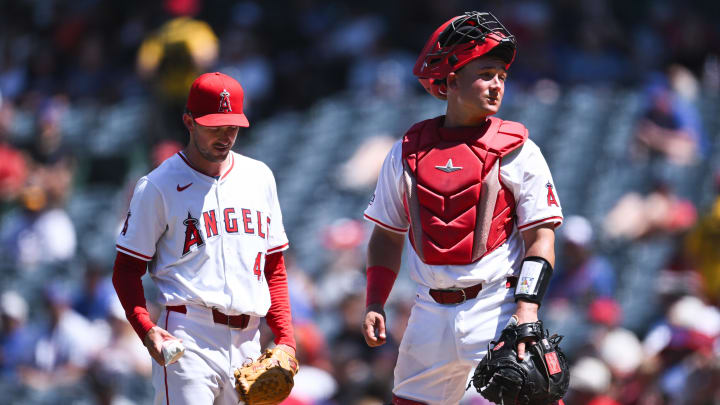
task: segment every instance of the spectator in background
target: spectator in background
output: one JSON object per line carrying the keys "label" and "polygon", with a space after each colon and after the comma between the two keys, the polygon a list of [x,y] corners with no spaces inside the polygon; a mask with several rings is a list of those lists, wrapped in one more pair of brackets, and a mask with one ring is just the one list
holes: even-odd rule
{"label": "spectator in background", "polygon": [[342,188],[356,191],[364,193],[372,189],[376,182],[386,155],[391,149],[395,139],[386,134],[378,134],[368,138],[358,146],[353,154],[341,167],[337,174],[337,183]]}
{"label": "spectator in background", "polygon": [[295,334],[298,347],[298,360],[303,366],[295,377],[295,384],[289,398],[291,402],[285,405],[293,404],[295,400],[299,404],[317,405],[329,403],[331,398],[337,393],[338,385],[334,375],[331,360],[330,351],[324,336],[314,323],[304,322],[297,324],[297,319],[293,318],[296,323]]}
{"label": "spectator in background", "polygon": [[695,207],[691,201],[676,194],[669,185],[663,182],[656,182],[650,193],[643,195],[639,192],[631,191],[622,196],[606,216],[604,223],[604,232],[611,238],[622,238],[633,240],[659,235],[668,235],[686,231],[696,222],[697,214]]}
{"label": "spectator in background", "polygon": [[[664,75],[654,77],[645,90],[646,104],[645,110],[636,125],[633,152],[637,158],[646,160],[661,157],[676,165],[690,165],[696,163],[705,152],[706,144],[700,124],[699,114],[691,103],[693,94],[686,91],[694,86],[687,83],[697,83],[693,76],[685,69],[675,65],[670,71],[670,78]],[[673,90],[673,84],[686,93],[679,93]]]}
{"label": "spectator in background", "polygon": [[330,256],[330,262],[326,265],[326,270],[317,281],[318,290],[323,292],[316,297],[318,306],[322,309],[328,310],[337,307],[347,296],[355,294],[359,285],[363,284],[364,275],[362,271],[364,258],[361,251],[362,245],[366,238],[364,224],[357,220],[346,218],[339,218],[324,229],[321,236],[323,244]]}
{"label": "spectator in background", "polygon": [[[334,349],[333,366],[334,374],[338,381],[339,386],[337,394],[334,398],[338,404],[352,403],[364,394],[369,393],[383,397],[391,394],[393,366],[396,362],[399,341],[395,340],[391,333],[388,337],[388,343],[379,349],[373,350],[366,345],[362,334],[357,326],[362,321],[365,302],[364,295],[360,294],[351,294],[345,296],[339,306],[341,318],[341,331],[331,340],[331,345]],[[406,325],[408,319],[393,321]],[[385,398],[386,402],[390,399]]]}
{"label": "spectator in background", "polygon": [[58,207],[53,208],[49,206],[48,191],[39,184],[32,183],[23,188],[20,198],[20,208],[4,217],[0,231],[0,239],[10,262],[26,271],[31,271],[44,264],[51,264],[69,260],[74,257],[77,243],[75,228],[66,211]]}
{"label": "spectator in background", "polygon": [[[62,134],[60,130],[60,122],[67,108],[67,101],[61,97],[56,97],[45,102],[38,114],[35,124],[36,135],[29,151],[31,156],[28,174],[19,192],[20,208],[3,218],[0,240],[7,249],[10,262],[21,267],[32,268],[36,265],[68,260],[74,257],[76,246],[76,236],[74,226],[66,212],[62,207],[72,188],[71,183],[74,171],[71,157],[62,142]],[[4,131],[0,122],[0,140]],[[20,171],[14,170],[16,178]],[[10,165],[13,160],[11,154]]]}
{"label": "spectator in background", "polygon": [[562,248],[561,261],[551,282],[548,293],[549,306],[558,305],[562,300],[567,305],[583,308],[589,306],[594,299],[600,297],[612,297],[615,291],[616,277],[615,270],[606,258],[594,252],[594,235],[592,227],[588,220],[580,216],[571,216],[566,218],[564,226],[559,229],[562,240]]}
{"label": "spectator in background", "polygon": [[101,321],[107,321],[107,330],[100,333],[108,335],[102,338],[102,342],[107,342],[95,355],[88,368],[88,382],[97,404],[102,405],[130,405],[134,403],[123,396],[122,391],[127,391],[126,387],[132,384],[133,380],[140,378],[147,378],[151,373],[151,360],[145,348],[137,338],[131,326],[126,320],[124,310],[113,290],[108,297],[107,317]]}
{"label": "spectator in background", "polygon": [[8,379],[15,380],[17,367],[21,365],[29,362],[32,352],[31,348],[33,343],[34,336],[27,325],[28,313],[28,306],[26,300],[19,294],[12,290],[3,292],[0,298],[0,377]]}
{"label": "spectator in background", "polygon": [[[158,109],[155,115],[160,118],[152,121],[149,133],[154,137],[158,134],[184,134],[185,130],[181,121],[177,117],[181,116],[185,105],[187,94],[194,79],[214,65],[219,53],[219,41],[213,29],[205,22],[185,17],[177,17],[164,24],[156,31],[148,35],[142,43],[138,52],[136,69],[139,76],[149,83],[155,100],[153,105]],[[178,135],[175,140],[184,144],[187,139]]]}
{"label": "spectator in background", "polygon": [[654,395],[664,397],[667,404],[703,404],[717,387],[709,387],[707,378],[717,374],[715,341],[720,337],[720,311],[715,307],[706,304],[696,296],[686,295],[673,302],[664,314],[664,318],[653,326],[643,340],[644,351],[647,357],[644,369],[644,380],[639,385],[642,389],[636,396],[644,398]]}
{"label": "spectator in background", "polygon": [[73,309],[86,318],[91,321],[106,319],[111,313],[113,304],[116,299],[116,296],[110,275],[111,271],[99,263],[91,260],[86,266],[84,276],[84,281],[74,298],[72,304]]}
{"label": "spectator in background", "polygon": [[589,404],[592,400],[609,391],[612,381],[612,376],[610,371],[606,364],[601,360],[595,357],[589,356],[583,356],[571,366],[569,391],[564,399],[568,404]]}
{"label": "spectator in background", "polygon": [[237,25],[223,35],[222,40],[223,45],[220,58],[217,63],[220,71],[243,83],[243,87],[247,96],[243,107],[246,112],[253,115],[272,113],[275,107],[274,102],[270,97],[275,85],[275,67],[269,57],[272,50],[266,37],[254,34],[250,28],[258,24],[263,16],[263,10],[253,2],[243,2],[234,7],[233,20]]}
{"label": "spectator in background", "polygon": [[19,195],[28,175],[28,170],[25,157],[22,152],[9,143],[9,139],[14,113],[14,106],[9,102],[3,102],[2,98],[0,93],[0,203],[6,203],[14,201]]}
{"label": "spectator in background", "polygon": [[686,237],[685,242],[686,257],[693,263],[695,269],[701,274],[703,281],[701,284],[707,297],[716,304],[720,304],[720,170],[715,177],[715,181],[716,197],[709,211],[699,220],[697,224]]}
{"label": "spectator in background", "polygon": [[58,282],[53,282],[46,287],[44,294],[49,315],[48,322],[39,328],[40,333],[35,345],[31,350],[32,362],[26,366],[19,367],[19,372],[22,383],[37,390],[46,390],[64,386],[74,385],[84,377],[93,357],[105,343],[95,326],[82,316],[70,308],[70,291],[66,285]]}

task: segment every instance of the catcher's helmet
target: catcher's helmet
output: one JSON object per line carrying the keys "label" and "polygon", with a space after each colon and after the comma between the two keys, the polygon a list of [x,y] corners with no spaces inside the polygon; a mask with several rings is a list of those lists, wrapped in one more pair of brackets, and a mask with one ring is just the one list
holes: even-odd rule
{"label": "catcher's helmet", "polygon": [[515,38],[491,13],[473,11],[454,17],[439,27],[433,34],[425,45],[413,69],[413,73],[428,92],[439,99],[446,100],[445,80],[448,74],[459,69],[474,59],[492,52],[494,56],[501,58],[506,64],[507,70],[515,58],[517,46]]}

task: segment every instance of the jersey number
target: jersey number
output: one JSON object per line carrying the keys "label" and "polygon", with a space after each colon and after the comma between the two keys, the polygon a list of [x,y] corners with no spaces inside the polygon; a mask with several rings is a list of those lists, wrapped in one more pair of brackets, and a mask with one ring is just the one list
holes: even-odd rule
{"label": "jersey number", "polygon": [[261,265],[262,257],[263,253],[259,252],[256,258],[254,266],[254,273],[257,277],[259,282],[261,279],[262,272]]}

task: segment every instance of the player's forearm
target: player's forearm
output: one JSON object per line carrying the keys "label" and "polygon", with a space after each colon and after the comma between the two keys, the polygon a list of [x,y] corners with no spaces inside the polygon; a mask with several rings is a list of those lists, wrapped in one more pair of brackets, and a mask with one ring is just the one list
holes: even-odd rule
{"label": "player's forearm", "polygon": [[555,242],[554,224],[546,224],[524,231],[522,234],[524,240],[526,252],[524,257],[530,257],[534,256],[543,258],[549,262],[551,266],[554,266],[555,262],[554,240]]}
{"label": "player's forearm", "polygon": [[266,322],[275,335],[274,342],[278,345],[286,345],[295,349],[296,345],[292,323],[291,312],[288,288],[286,266],[285,268],[283,253],[279,252],[267,256],[265,266],[265,275],[270,293],[271,299],[271,305],[266,316]]}
{"label": "player's forearm", "polygon": [[141,276],[145,273],[147,267],[147,263],[141,260],[120,252],[117,253],[113,271],[112,281],[121,303],[125,311],[126,317],[142,341],[147,333],[154,325],[147,310]]}
{"label": "player's forearm", "polygon": [[367,285],[366,290],[366,308],[376,311],[382,311],[382,308],[388,298],[398,273],[401,262],[402,250],[404,242],[404,235],[391,232],[384,229],[376,225],[369,241],[368,250]]}
{"label": "player's forearm", "polygon": [[519,283],[516,289],[515,295],[517,306],[515,313],[520,324],[538,321],[537,313],[551,276],[555,260],[554,245],[554,224],[546,224],[524,231],[522,235],[524,240],[526,251],[521,270]]}

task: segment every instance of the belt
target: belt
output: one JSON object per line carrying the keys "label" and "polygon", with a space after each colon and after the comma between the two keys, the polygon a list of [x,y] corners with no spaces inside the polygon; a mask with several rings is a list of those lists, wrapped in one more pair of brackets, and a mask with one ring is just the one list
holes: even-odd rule
{"label": "belt", "polygon": [[[234,328],[245,329],[248,325],[250,316],[245,314],[239,315],[226,315],[213,308],[212,309],[213,321],[218,324],[222,324]],[[168,306],[165,308],[169,311],[172,311],[187,314],[187,307],[184,305],[180,305],[178,306]]]}
{"label": "belt", "polygon": [[[430,296],[439,304],[458,304],[463,303],[469,299],[474,299],[482,289],[482,284],[477,284],[472,286],[464,288],[434,289],[430,289],[429,292]],[[507,278],[506,284],[506,288],[511,288],[516,286],[517,282],[517,277],[512,276]]]}

